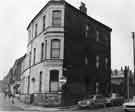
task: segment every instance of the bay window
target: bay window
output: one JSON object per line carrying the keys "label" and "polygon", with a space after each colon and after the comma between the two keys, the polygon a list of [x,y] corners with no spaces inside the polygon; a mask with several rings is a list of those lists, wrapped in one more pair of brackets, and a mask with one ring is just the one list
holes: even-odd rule
{"label": "bay window", "polygon": [[60,40],[58,39],[55,39],[51,40],[51,58],[56,58],[56,59],[60,58]]}

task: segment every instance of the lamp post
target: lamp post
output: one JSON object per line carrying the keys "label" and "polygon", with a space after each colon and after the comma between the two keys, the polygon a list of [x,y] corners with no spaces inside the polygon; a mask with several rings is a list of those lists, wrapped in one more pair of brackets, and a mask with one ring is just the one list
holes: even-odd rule
{"label": "lamp post", "polygon": [[[133,45],[133,63],[134,61],[133,66],[134,70],[133,81],[133,86],[135,84],[135,80],[134,82],[135,78],[135,39],[134,41],[135,37],[135,32],[132,32]],[[134,95],[135,93],[135,88],[134,90]]]}

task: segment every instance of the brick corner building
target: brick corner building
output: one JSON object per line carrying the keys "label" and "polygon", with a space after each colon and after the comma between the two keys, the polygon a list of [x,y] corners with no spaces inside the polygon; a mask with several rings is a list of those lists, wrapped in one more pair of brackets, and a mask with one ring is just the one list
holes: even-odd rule
{"label": "brick corner building", "polygon": [[[31,21],[27,28],[29,35],[28,39],[27,52],[22,64],[22,94],[25,96],[32,96],[30,102],[46,105],[50,105],[71,104],[76,103],[77,100],[86,95],[90,94],[94,94],[98,91],[100,93],[104,95],[108,95],[110,91],[111,77],[111,42],[111,33],[112,29],[105,25],[92,18],[87,15],[87,9],[84,3],[81,4],[80,9],[78,9],[63,0],[50,0]],[[60,81],[64,76],[67,80],[65,84],[60,83]]]}

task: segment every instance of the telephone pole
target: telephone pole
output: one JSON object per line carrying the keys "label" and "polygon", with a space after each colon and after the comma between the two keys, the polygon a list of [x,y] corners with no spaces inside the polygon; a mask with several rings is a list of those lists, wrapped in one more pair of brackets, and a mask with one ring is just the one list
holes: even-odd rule
{"label": "telephone pole", "polygon": [[[132,32],[133,45],[133,63],[134,61],[133,66],[134,70],[133,81],[133,86],[135,83],[135,39],[134,41],[135,37],[135,32]],[[134,89],[134,95],[135,93],[135,87]]]}

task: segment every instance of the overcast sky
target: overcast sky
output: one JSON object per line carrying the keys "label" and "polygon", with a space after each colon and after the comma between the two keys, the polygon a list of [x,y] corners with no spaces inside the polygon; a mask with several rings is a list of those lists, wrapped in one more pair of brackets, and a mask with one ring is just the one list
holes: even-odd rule
{"label": "overcast sky", "polygon": [[[135,0],[67,0],[69,3],[78,8],[80,6],[80,2],[82,1],[86,3],[89,17],[90,16],[112,28],[111,41],[111,48],[112,69],[118,68],[118,69],[122,66],[129,65],[133,70],[133,43],[131,35],[131,32],[135,31],[135,14],[133,13],[135,10]],[[20,57],[24,55],[26,51],[27,39],[27,31],[26,29],[28,25],[31,20],[48,1],[49,0],[2,0],[0,6],[0,79],[1,79],[7,74],[9,70],[13,65],[15,60]]]}

